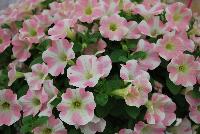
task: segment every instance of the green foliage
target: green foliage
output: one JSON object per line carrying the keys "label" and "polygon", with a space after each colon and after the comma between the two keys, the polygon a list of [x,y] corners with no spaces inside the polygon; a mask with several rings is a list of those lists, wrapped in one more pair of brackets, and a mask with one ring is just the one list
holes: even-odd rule
{"label": "green foliage", "polygon": [[126,108],[125,108],[127,113],[131,118],[136,119],[140,112],[139,108],[132,106],[126,106]]}
{"label": "green foliage", "polygon": [[42,52],[45,51],[49,46],[50,48],[51,40],[49,39],[45,39],[47,40],[42,41],[36,48]]}
{"label": "green foliage", "polygon": [[42,56],[40,56],[36,58],[30,63],[29,67],[33,66],[32,65],[44,63],[43,62]]}
{"label": "green foliage", "polygon": [[100,105],[103,106],[105,106],[108,101],[108,95],[106,94],[97,94],[95,97],[95,102]]}
{"label": "green foliage", "polygon": [[132,54],[129,56],[129,60],[136,59],[134,60],[144,59],[148,56],[146,52],[141,51],[137,51],[139,52],[136,52]]}
{"label": "green foliage", "polygon": [[124,51],[120,49],[117,49],[115,50],[109,55],[113,63],[118,62],[126,62],[127,60],[127,53]]}
{"label": "green foliage", "polygon": [[166,78],[166,85],[170,92],[174,95],[176,95],[181,92],[182,86],[176,85],[168,78]]}

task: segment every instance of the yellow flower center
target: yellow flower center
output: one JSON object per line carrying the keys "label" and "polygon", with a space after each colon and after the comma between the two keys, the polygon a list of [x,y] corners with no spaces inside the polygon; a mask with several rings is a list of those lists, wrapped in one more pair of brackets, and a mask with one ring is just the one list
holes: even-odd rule
{"label": "yellow flower center", "polygon": [[165,47],[166,49],[170,51],[173,50],[174,50],[175,47],[173,43],[167,43]]}
{"label": "yellow flower center", "polygon": [[0,37],[0,44],[4,43],[3,42],[3,38]]}
{"label": "yellow flower center", "polygon": [[117,29],[117,24],[113,23],[112,22],[109,26],[109,29],[112,31],[116,31]]}
{"label": "yellow flower center", "polygon": [[182,15],[178,12],[175,12],[173,16],[173,20],[176,22],[178,22],[182,19]]}
{"label": "yellow flower center", "polygon": [[91,6],[87,6],[89,7],[86,7],[85,12],[86,15],[91,15],[93,11],[92,10]]}
{"label": "yellow flower center", "polygon": [[36,36],[37,34],[36,30],[32,28],[30,29],[29,30],[29,34],[32,36]]}
{"label": "yellow flower center", "polygon": [[81,101],[77,100],[76,100],[72,103],[72,107],[76,109],[80,108],[82,104],[81,105]]}
{"label": "yellow flower center", "polygon": [[7,102],[5,102],[1,104],[2,109],[4,110],[8,110],[10,108],[10,104]]}
{"label": "yellow flower center", "polygon": [[41,104],[40,100],[37,98],[33,98],[32,102],[34,106],[37,106]]}
{"label": "yellow flower center", "polygon": [[178,68],[179,72],[185,73],[189,70],[188,69],[187,65],[182,64],[182,66],[181,64]]}
{"label": "yellow flower center", "polygon": [[42,134],[52,134],[52,129],[50,128],[45,128],[44,130],[43,128]]}

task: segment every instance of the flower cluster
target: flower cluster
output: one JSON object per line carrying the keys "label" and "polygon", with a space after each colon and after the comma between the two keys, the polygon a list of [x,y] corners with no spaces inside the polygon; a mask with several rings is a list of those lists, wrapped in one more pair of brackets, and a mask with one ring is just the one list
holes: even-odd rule
{"label": "flower cluster", "polygon": [[100,133],[111,134],[115,133],[122,134],[163,134],[167,133],[186,134],[192,134],[199,133],[200,113],[200,28],[198,15],[192,13],[191,9],[182,3],[176,2],[168,4],[160,0],[25,0],[22,2],[19,1],[0,12],[0,117],[0,129],[6,132],[4,125],[9,126],[13,125],[12,130],[13,133],[55,134],[78,133],[91,134]]}

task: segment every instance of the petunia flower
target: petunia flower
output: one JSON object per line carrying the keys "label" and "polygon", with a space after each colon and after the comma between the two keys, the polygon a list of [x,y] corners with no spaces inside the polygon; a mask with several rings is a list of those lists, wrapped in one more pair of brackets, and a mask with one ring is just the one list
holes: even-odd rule
{"label": "petunia flower", "polygon": [[62,100],[60,104],[58,104],[57,108],[60,112],[59,116],[61,119],[61,120],[70,125],[85,125],[91,121],[94,117],[94,110],[96,106],[93,94],[90,92],[84,90],[86,89],[70,89],[68,88],[64,94],[62,96]]}
{"label": "petunia flower", "polygon": [[146,19],[152,18],[151,17],[159,14],[163,12],[164,10],[164,5],[158,0],[155,1],[151,0],[151,2],[146,0],[147,1],[142,2],[144,3],[138,4],[137,4],[133,10],[133,13],[138,14],[139,14],[145,18]]}
{"label": "petunia flower", "polygon": [[165,131],[165,127],[161,125],[157,124],[145,124],[144,122],[140,121],[135,125],[134,130],[135,131],[131,134],[165,134],[164,131]]}
{"label": "petunia flower", "polygon": [[67,134],[67,130],[65,128],[61,120],[60,119],[56,119],[54,116],[50,116],[52,117],[49,117],[47,123],[45,124],[43,124],[37,127],[32,130],[34,134]]}
{"label": "petunia flower", "polygon": [[91,23],[96,19],[97,19],[102,16],[103,10],[102,12],[102,8],[101,8],[99,3],[98,0],[79,0],[77,4],[76,5],[76,14],[81,22],[84,22]]}
{"label": "petunia flower", "polygon": [[113,91],[112,94],[120,96],[124,98],[126,103],[128,106],[132,106],[139,107],[146,104],[148,100],[148,92],[149,94],[152,90],[152,88],[151,84],[148,79],[144,78],[141,76],[137,76],[128,87],[122,89],[118,89]]}
{"label": "petunia flower", "polygon": [[169,77],[171,81],[172,81],[177,85],[181,85],[186,87],[193,86],[197,81],[197,74],[200,67],[199,63],[196,61],[195,60],[193,56],[188,54],[180,54],[173,58],[169,64],[168,63],[167,69],[169,73]]}
{"label": "petunia flower", "polygon": [[186,100],[189,104],[189,109],[190,113],[189,111],[189,116],[191,120],[198,124],[200,123],[200,99],[198,98],[194,98],[192,95],[192,91],[187,91],[185,95]]}
{"label": "petunia flower", "polygon": [[42,57],[45,63],[47,63],[49,69],[49,73],[54,76],[58,76],[60,74],[64,74],[64,69],[67,64],[70,60],[75,58],[75,54],[73,50],[72,49],[73,46],[68,40],[64,39],[60,40],[52,41],[52,45],[47,50],[43,52]]}
{"label": "petunia flower", "polygon": [[6,30],[2,29],[0,29],[0,53],[1,53],[10,45],[11,41],[11,37],[10,33]]}
{"label": "petunia flower", "polygon": [[137,76],[142,76],[145,80],[145,78],[149,80],[150,78],[149,74],[147,74],[149,73],[145,71],[139,66],[137,61],[135,60],[130,60],[126,62],[126,65],[120,65],[122,66],[120,70],[120,77],[124,80],[128,82],[132,82]]}
{"label": "petunia flower", "polygon": [[29,20],[25,20],[23,23],[23,25],[22,29],[19,30],[20,34],[19,33],[19,38],[23,40],[24,39],[28,40],[29,43],[40,43],[38,42],[42,39],[41,38],[45,36],[43,26],[42,28],[36,19],[28,19]]}
{"label": "petunia flower", "polygon": [[28,51],[31,49],[32,45],[31,43],[30,43],[26,40],[22,40],[19,38],[19,34],[17,34],[13,37],[12,41],[12,45],[13,45],[12,51],[14,56],[15,57],[21,62],[23,62],[27,60],[31,55],[32,54]]}
{"label": "petunia flower", "polygon": [[161,62],[161,61],[158,54],[155,50],[156,50],[155,44],[149,43],[149,42],[142,39],[140,39],[137,46],[136,52],[143,51],[141,52],[145,52],[146,55],[143,59],[139,59],[138,61],[139,66],[140,65],[142,69],[146,70],[150,69],[148,70],[153,70],[159,66]]}
{"label": "petunia flower", "polygon": [[105,50],[105,49],[107,46],[106,42],[104,40],[100,39],[97,43],[89,45],[88,47],[84,49],[84,54],[89,55],[94,55],[92,54],[96,55],[100,54],[106,51]]}
{"label": "petunia flower", "polygon": [[120,0],[99,0],[99,3],[101,7],[101,9],[103,12],[103,16],[111,16],[115,14],[118,14],[119,12],[119,4]]}
{"label": "petunia flower", "polygon": [[159,16],[155,16],[157,17],[153,17],[147,20],[148,21],[143,20],[139,23],[138,28],[138,29],[142,34],[152,37],[158,37],[156,36],[164,34],[167,30],[166,26],[163,23],[160,19]]}
{"label": "petunia flower", "polygon": [[128,33],[127,22],[125,18],[121,17],[120,16],[115,14],[116,15],[108,16],[110,17],[106,16],[102,17],[100,21],[100,25],[99,29],[101,34],[102,34],[103,37],[108,38],[109,38],[109,40],[115,41],[119,41],[123,39],[126,34]]}
{"label": "petunia flower", "polygon": [[14,92],[10,89],[2,89],[4,90],[0,90],[0,126],[5,125],[9,126],[11,125],[20,119],[21,115],[20,110],[21,112],[21,107],[18,102],[17,97],[17,95],[13,93]]}
{"label": "petunia flower", "polygon": [[77,127],[80,128],[81,132],[84,134],[96,134],[98,132],[103,132],[106,126],[106,122],[103,118],[99,118],[95,116],[94,117],[88,124],[79,126]]}
{"label": "petunia flower", "polygon": [[12,62],[8,65],[8,77],[9,79],[8,86],[11,86],[13,82],[19,78],[25,77],[24,76],[24,74],[23,73],[18,71],[17,69],[20,68],[22,68],[23,64],[24,63],[22,63],[17,60],[16,60]]}
{"label": "petunia flower", "polygon": [[147,107],[147,111],[145,115],[145,119],[146,119],[148,124],[157,124],[165,126],[170,126],[176,119],[176,114],[174,113],[176,109],[176,105],[168,96],[158,93],[153,93],[151,100],[149,100],[146,104]]}
{"label": "petunia flower", "polygon": [[166,16],[167,24],[166,24],[169,28],[179,31],[184,31],[188,30],[189,26],[189,23],[192,17],[192,13],[191,9],[187,8],[184,4],[179,2],[175,2],[175,3],[168,5],[166,9]]}
{"label": "petunia flower", "polygon": [[138,23],[134,21],[129,21],[127,24],[128,31],[126,35],[125,36],[126,39],[136,39],[140,38],[141,35],[139,30],[138,27]]}
{"label": "petunia flower", "polygon": [[53,27],[48,30],[48,34],[51,35],[48,37],[52,40],[64,39],[65,37],[69,37],[70,39],[74,38],[75,34],[75,31],[72,29],[75,25],[76,21],[72,19],[65,19],[57,21]]}
{"label": "petunia flower", "polygon": [[171,127],[167,129],[167,132],[169,132],[169,134],[193,134],[193,132],[190,120],[189,120],[186,118],[184,118],[178,125]]}
{"label": "petunia flower", "polygon": [[102,78],[107,77],[112,67],[111,60],[108,56],[102,56],[98,58],[96,56],[92,55],[83,55],[79,57],[78,58],[75,65],[72,66],[67,69],[67,77],[70,79],[69,84],[80,88],[90,87],[94,87],[98,82],[99,79]]}
{"label": "petunia flower", "polygon": [[22,106],[23,114],[24,118],[26,116],[32,115],[35,116],[40,111],[42,107],[42,105],[46,103],[48,99],[48,96],[44,90],[35,91],[33,90],[28,90],[26,94],[19,99],[21,106]]}
{"label": "petunia flower", "polygon": [[29,89],[32,90],[40,90],[43,83],[45,79],[48,75],[49,72],[48,67],[47,65],[43,63],[44,64],[36,64],[31,67],[32,71],[32,72],[25,73],[24,75],[27,82],[29,86]]}
{"label": "petunia flower", "polygon": [[42,88],[48,96],[48,99],[45,104],[43,104],[39,114],[38,116],[48,116],[48,117],[52,116],[53,105],[50,103],[53,102],[56,97],[57,97],[58,93],[59,90],[53,85],[53,80],[45,80],[43,84],[43,87]]}
{"label": "petunia flower", "polygon": [[170,32],[166,33],[163,37],[163,39],[159,39],[157,42],[156,46],[156,50],[162,58],[166,59],[164,60],[169,60],[175,57],[179,54],[184,53],[182,52],[186,50],[186,47],[185,49],[184,45],[183,41],[181,37],[175,34],[175,32]]}

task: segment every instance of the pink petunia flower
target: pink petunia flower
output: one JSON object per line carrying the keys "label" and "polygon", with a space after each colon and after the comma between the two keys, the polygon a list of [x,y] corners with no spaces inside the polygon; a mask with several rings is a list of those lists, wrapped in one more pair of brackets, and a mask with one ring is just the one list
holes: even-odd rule
{"label": "pink petunia flower", "polygon": [[133,134],[133,130],[129,129],[124,129],[126,128],[122,129],[121,129],[118,134]]}
{"label": "pink petunia flower", "polygon": [[136,39],[140,38],[141,35],[138,29],[138,23],[134,21],[129,21],[127,24],[128,32],[125,37],[127,39]]}
{"label": "pink petunia flower", "polygon": [[19,38],[23,40],[24,39],[28,40],[31,43],[40,43],[38,42],[42,39],[41,38],[45,36],[43,26],[42,28],[36,19],[28,19],[30,20],[26,20],[24,21],[22,29],[19,30],[20,34],[19,33]]}
{"label": "pink petunia flower", "polygon": [[62,121],[63,121],[70,125],[85,125],[89,122],[94,118],[94,110],[96,106],[93,94],[90,92],[84,90],[86,89],[67,89],[65,93],[62,95],[62,99],[61,103],[57,106],[58,111],[60,111],[60,113],[59,115]]}
{"label": "pink petunia flower", "polygon": [[157,17],[151,17],[153,18],[146,20],[148,21],[143,20],[139,23],[138,28],[138,29],[142,34],[152,37],[158,37],[156,36],[164,34],[167,30],[166,26],[161,22],[159,16],[155,16]]}
{"label": "pink petunia flower", "polygon": [[168,96],[158,93],[153,93],[151,100],[149,100],[146,104],[147,107],[147,111],[145,115],[145,119],[146,119],[148,124],[157,124],[165,126],[170,126],[176,119],[176,114],[174,113],[176,109],[176,105]]}
{"label": "pink petunia flower", "polygon": [[185,31],[189,28],[189,24],[190,20],[192,17],[192,13],[191,9],[187,8],[183,3],[177,2],[167,6],[166,11],[166,17],[167,21],[168,21],[166,25],[170,28],[178,31]]}
{"label": "pink petunia flower", "polygon": [[169,32],[167,33],[163,36],[163,39],[159,39],[157,42],[156,50],[159,54],[160,56],[166,60],[169,60],[175,57],[179,54],[183,53],[183,51],[185,51],[186,47],[185,49],[183,41],[180,36],[176,35],[175,32]]}
{"label": "pink petunia flower", "polygon": [[169,132],[169,134],[171,133],[174,134],[172,133],[177,134],[193,134],[193,132],[190,120],[189,120],[186,118],[185,118],[180,122],[181,123],[177,125],[169,128],[168,130],[167,128],[167,132]]}
{"label": "pink petunia flower", "polygon": [[101,53],[105,52],[105,49],[107,46],[106,42],[104,40],[100,39],[96,44],[92,44],[88,46],[88,47],[84,49],[84,54],[89,55],[94,55],[92,54],[97,55]]}
{"label": "pink petunia flower", "polygon": [[48,99],[46,103],[42,105],[42,107],[38,116],[46,116],[50,117],[52,115],[52,111],[53,107],[51,104],[52,100],[53,102],[54,100],[57,96],[59,90],[53,85],[53,80],[45,80],[43,84],[43,87],[42,88],[48,96]]}
{"label": "pink petunia flower", "polygon": [[119,0],[99,0],[99,3],[103,12],[103,16],[111,16],[115,14],[118,14],[120,10],[119,9]]}
{"label": "pink petunia flower", "polygon": [[102,12],[103,13],[99,3],[98,0],[79,0],[76,6],[76,14],[81,22],[84,22],[91,23],[96,19],[97,19],[102,16]]}
{"label": "pink petunia flower", "polygon": [[40,90],[43,83],[48,74],[49,70],[48,71],[48,67],[47,65],[43,63],[44,64],[36,64],[31,67],[32,71],[33,72],[25,73],[24,75],[27,82],[29,86],[29,89],[32,90]]}
{"label": "pink petunia flower", "polygon": [[61,120],[59,119],[57,119],[53,116],[49,117],[49,118],[47,123],[37,127],[33,129],[33,133],[36,134],[67,134],[67,131],[64,126]]}
{"label": "pink petunia flower", "polygon": [[10,89],[2,89],[4,90],[0,90],[0,126],[5,125],[9,126],[11,125],[20,119],[21,115],[20,110],[21,112],[21,106],[18,104],[17,95],[13,93],[14,92]]}
{"label": "pink petunia flower", "polygon": [[8,65],[8,77],[9,79],[8,86],[11,86],[13,82],[19,78],[24,77],[24,74],[22,72],[18,72],[17,70],[18,68],[22,68],[23,64],[24,63],[22,63],[17,60],[16,60],[12,62]]}
{"label": "pink petunia flower", "polygon": [[28,90],[26,94],[27,95],[22,96],[19,100],[22,107],[23,113],[24,118],[26,116],[32,115],[34,116],[41,110],[42,106],[42,105],[46,103],[48,99],[48,96],[44,90],[35,91],[31,90]]}
{"label": "pink petunia flower", "polygon": [[137,61],[135,60],[130,60],[126,62],[126,65],[120,65],[122,66],[120,70],[120,77],[124,80],[130,82],[132,82],[137,76],[141,76],[145,79],[148,79],[149,81],[150,77],[148,73],[148,72],[145,71],[139,66]]}
{"label": "pink petunia flower", "polygon": [[140,59],[138,60],[138,64],[140,65],[143,70],[153,70],[159,66],[161,62],[161,61],[158,54],[155,50],[155,44],[152,44],[147,41],[146,41],[142,39],[140,39],[137,46],[136,52],[141,51],[145,52],[146,53],[146,57],[143,58],[145,59]]}
{"label": "pink petunia flower", "polygon": [[11,37],[10,33],[6,30],[2,29],[0,29],[0,53],[1,53],[10,45],[11,41]]}
{"label": "pink petunia flower", "polygon": [[134,132],[131,134],[165,134],[164,131],[165,131],[165,127],[161,125],[157,124],[145,124],[144,122],[140,121],[135,125]]}
{"label": "pink petunia flower", "polygon": [[193,86],[197,81],[197,75],[198,71],[200,68],[200,64],[196,61],[195,60],[193,56],[188,54],[180,54],[172,59],[170,63],[168,64],[167,69],[169,73],[169,77],[171,81],[172,81],[177,85],[181,85],[186,87]]}
{"label": "pink petunia flower", "polygon": [[164,5],[158,0],[154,1],[156,0],[151,0],[151,2],[146,0],[147,1],[142,2],[144,3],[138,4],[137,4],[133,10],[133,12],[139,14],[145,18],[146,19],[148,19],[155,15],[157,15],[163,12],[164,10]]}
{"label": "pink petunia flower", "polygon": [[79,129],[80,127],[81,132],[85,134],[96,134],[98,132],[103,132],[106,126],[106,122],[103,118],[99,118],[95,116],[94,117],[92,120],[93,121],[91,121],[87,124],[86,125],[78,126]]}
{"label": "pink petunia flower", "polygon": [[125,18],[119,17],[121,16],[114,14],[116,15],[108,16],[110,17],[106,16],[102,17],[100,21],[100,25],[99,29],[101,34],[102,34],[103,37],[108,38],[109,38],[109,40],[115,41],[119,41],[123,39],[126,34],[128,33],[127,22]]}
{"label": "pink petunia flower", "polygon": [[192,97],[192,93],[193,92],[190,91],[186,92],[186,93],[185,97],[187,102],[188,102],[190,106],[189,107],[189,112],[190,110],[189,115],[190,119],[194,121],[195,123],[199,124],[200,122],[200,109],[199,111],[200,107],[200,99],[198,98],[196,98]]}
{"label": "pink petunia flower", "polygon": [[52,41],[52,46],[47,49],[47,50],[43,52],[42,57],[45,63],[47,63],[49,69],[49,73],[54,76],[58,76],[60,74],[64,74],[64,69],[67,64],[70,60],[75,58],[75,54],[73,50],[72,49],[73,45],[67,40],[65,39],[60,40]]}
{"label": "pink petunia flower", "polygon": [[102,56],[98,58],[96,56],[92,55],[83,55],[77,58],[76,65],[72,66],[67,69],[67,77],[70,79],[69,84],[80,88],[90,87],[94,87],[98,82],[99,79],[102,78],[107,77],[109,74],[112,67],[111,60],[108,56]]}
{"label": "pink petunia flower", "polygon": [[76,35],[74,35],[75,33],[73,29],[72,29],[75,25],[76,21],[72,19],[65,19],[57,21],[55,25],[51,28],[48,31],[49,36],[50,34],[49,38],[52,40],[64,39],[66,37],[72,38],[72,37]]}
{"label": "pink petunia flower", "polygon": [[31,55],[32,54],[28,51],[31,49],[32,45],[33,44],[31,44],[27,41],[26,40],[22,40],[19,38],[19,34],[18,34],[13,37],[12,42],[13,47],[12,49],[14,57],[15,57],[21,62],[23,62],[27,60]]}

